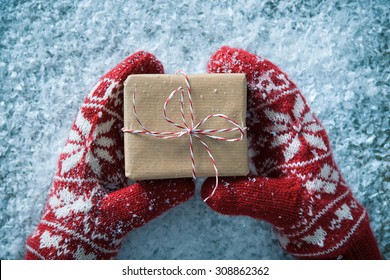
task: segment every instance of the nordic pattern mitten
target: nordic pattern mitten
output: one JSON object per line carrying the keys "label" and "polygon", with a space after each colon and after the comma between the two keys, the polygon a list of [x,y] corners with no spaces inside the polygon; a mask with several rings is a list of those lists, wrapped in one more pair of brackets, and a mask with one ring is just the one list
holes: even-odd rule
{"label": "nordic pattern mitten", "polygon": [[[333,158],[328,138],[324,128],[308,106],[306,100],[293,82],[276,66],[263,58],[240,49],[223,47],[210,58],[207,71],[215,73],[245,73],[248,81],[248,114],[247,121],[251,168],[251,172],[248,177],[222,178],[220,184],[213,196],[207,200],[207,204],[213,209],[221,213],[231,215],[244,215],[267,221],[275,226],[281,246],[289,253],[298,258],[317,259],[381,259],[380,253],[369,224],[369,220],[366,210],[357,202],[342,176]],[[213,189],[214,181],[211,177],[205,183],[202,189],[202,197],[208,197]]]}
{"label": "nordic pattern mitten", "polygon": [[123,126],[123,83],[130,74],[157,73],[164,73],[163,66],[153,55],[141,51],[130,56],[101,78],[86,98],[77,116],[59,160],[58,167],[41,220],[36,230],[28,237],[26,259],[110,259],[117,255],[122,239],[129,231],[142,225],[171,208],[189,199],[194,193],[194,185],[191,179],[161,180],[139,182],[127,187],[124,169],[123,135],[121,130]]}

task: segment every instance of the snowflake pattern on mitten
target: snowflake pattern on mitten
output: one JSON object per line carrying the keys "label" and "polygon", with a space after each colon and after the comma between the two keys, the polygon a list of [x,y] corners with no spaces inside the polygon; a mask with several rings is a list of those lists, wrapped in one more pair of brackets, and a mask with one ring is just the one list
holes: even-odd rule
{"label": "snowflake pattern on mitten", "polygon": [[150,220],[176,205],[189,199],[194,194],[194,185],[190,179],[162,180],[138,182],[126,188],[127,181],[124,174],[123,137],[121,130],[123,126],[122,107],[124,81],[129,75],[139,73],[163,73],[163,66],[153,55],[141,51],[129,57],[100,79],[96,85],[87,96],[75,120],[59,159],[58,167],[42,218],[37,228],[27,240],[27,259],[110,259],[117,255],[123,237],[132,229],[143,225]]}
{"label": "snowflake pattern on mitten", "polygon": [[[329,140],[324,128],[315,115],[311,111],[305,99],[296,86],[283,71],[269,61],[240,49],[223,47],[211,57],[208,67],[209,72],[218,73],[245,73],[248,81],[248,109],[247,118],[250,162],[251,170],[249,177],[223,178],[220,184],[230,186],[218,188],[213,196],[207,202],[210,207],[221,213],[233,215],[245,215],[268,221],[276,227],[281,246],[289,253],[299,258],[338,258],[341,254],[345,258],[381,258],[370,227],[366,210],[355,200],[351,191],[342,177],[332,155]],[[202,196],[207,197],[213,188],[212,180],[207,179],[202,190]],[[363,241],[373,247],[369,249],[356,245]],[[356,252],[356,248],[360,248],[362,252]]]}

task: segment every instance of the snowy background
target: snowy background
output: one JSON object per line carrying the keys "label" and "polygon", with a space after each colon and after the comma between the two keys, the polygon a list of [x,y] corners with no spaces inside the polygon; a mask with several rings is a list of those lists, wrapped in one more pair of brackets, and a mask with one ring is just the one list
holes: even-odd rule
{"label": "snowy background", "polygon": [[[25,238],[38,223],[55,170],[57,159],[82,101],[99,77],[131,53],[142,49],[154,53],[163,63],[167,73],[182,69],[189,73],[205,72],[208,57],[224,44],[247,49],[269,59],[284,69],[298,85],[327,129],[338,164],[356,196],[368,210],[371,216],[371,223],[382,252],[386,258],[390,259],[390,174],[389,131],[390,1],[336,1],[304,0],[282,1],[164,1],[160,0],[128,1],[59,0],[55,1],[15,1],[1,0],[0,7],[0,259],[19,259],[23,257]],[[277,243],[270,226],[262,222],[243,217],[225,217],[209,210],[199,198],[199,185],[196,197],[130,234],[120,254],[120,259],[288,259]]]}

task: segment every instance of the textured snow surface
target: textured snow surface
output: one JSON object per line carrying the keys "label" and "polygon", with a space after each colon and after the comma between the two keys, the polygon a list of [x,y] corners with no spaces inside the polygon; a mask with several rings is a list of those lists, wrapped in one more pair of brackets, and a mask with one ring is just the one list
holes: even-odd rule
{"label": "textured snow surface", "polygon": [[[390,258],[390,212],[389,123],[390,1],[305,1],[301,0],[283,1],[150,1],[95,1],[91,0],[25,1],[12,1],[2,0],[0,6],[0,259],[19,259],[23,257],[25,238],[38,223],[53,176],[57,159],[82,101],[99,77],[131,53],[142,49],[154,53],[163,63],[168,74],[182,69],[189,73],[205,72],[208,57],[224,44],[247,49],[269,59],[284,69],[298,85],[327,129],[335,156],[341,170],[356,196],[370,212],[372,226],[385,258]],[[208,209],[199,198],[199,183],[196,197],[129,234],[119,257],[123,259],[267,259],[291,258],[282,252],[268,224],[243,217],[224,217]]]}

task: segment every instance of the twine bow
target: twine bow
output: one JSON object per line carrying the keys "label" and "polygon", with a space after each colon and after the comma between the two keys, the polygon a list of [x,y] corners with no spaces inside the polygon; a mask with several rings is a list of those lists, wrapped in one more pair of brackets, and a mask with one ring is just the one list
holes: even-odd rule
{"label": "twine bow", "polygon": [[[149,136],[165,139],[169,139],[178,138],[188,134],[189,137],[189,147],[192,169],[192,175],[193,179],[196,179],[196,173],[195,160],[193,150],[193,137],[195,137],[204,147],[207,152],[215,170],[215,185],[211,194],[203,201],[206,202],[211,197],[213,196],[218,186],[218,171],[216,162],[207,144],[202,139],[200,135],[221,141],[234,142],[241,141],[244,136],[244,132],[247,128],[241,126],[232,119],[223,114],[211,114],[202,119],[194,126],[194,120],[193,103],[191,93],[191,87],[187,76],[182,70],[177,73],[181,73],[184,77],[187,89],[189,103],[190,125],[187,121],[184,112],[184,98],[185,92],[184,88],[180,86],[176,89],[172,91],[164,103],[163,110],[163,116],[167,122],[180,129],[179,131],[167,131],[163,132],[159,131],[150,131],[143,125],[137,114],[136,107],[136,91],[134,88],[133,97],[133,111],[136,119],[142,130],[126,129],[121,130],[126,133],[151,135]],[[180,91],[180,105],[182,124],[179,124],[171,120],[167,115],[167,108],[171,99]],[[201,129],[200,127],[212,118],[221,118],[226,120],[234,126],[234,128],[212,129]],[[221,137],[213,134],[217,133],[232,132],[235,131],[240,131],[240,137],[232,138]]]}

